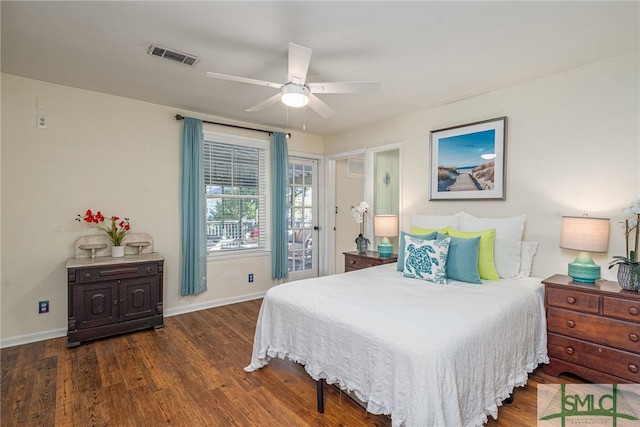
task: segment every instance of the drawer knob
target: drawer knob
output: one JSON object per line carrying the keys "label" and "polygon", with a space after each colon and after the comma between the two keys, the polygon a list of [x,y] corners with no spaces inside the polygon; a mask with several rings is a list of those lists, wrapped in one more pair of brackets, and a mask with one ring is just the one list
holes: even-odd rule
{"label": "drawer knob", "polygon": [[567,326],[570,328],[574,328],[575,326],[575,322],[571,320],[568,320],[567,322]]}
{"label": "drawer knob", "polygon": [[566,298],[567,303],[571,304],[575,304],[576,300],[574,297],[570,296]]}
{"label": "drawer knob", "polygon": [[574,350],[572,347],[567,347],[566,349],[566,353],[569,355],[573,355],[575,351]]}
{"label": "drawer knob", "polygon": [[633,373],[638,373],[639,369],[637,365],[633,364],[629,364],[628,367],[629,371]]}
{"label": "drawer knob", "polygon": [[355,263],[355,261],[353,260],[349,260],[349,264],[352,265],[356,264]]}
{"label": "drawer knob", "polygon": [[628,311],[629,311],[630,314],[635,316],[639,314],[640,312],[640,310],[636,307],[630,307]]}
{"label": "drawer knob", "polygon": [[629,340],[633,342],[638,342],[640,339],[640,338],[637,334],[633,333],[630,333],[629,336]]}

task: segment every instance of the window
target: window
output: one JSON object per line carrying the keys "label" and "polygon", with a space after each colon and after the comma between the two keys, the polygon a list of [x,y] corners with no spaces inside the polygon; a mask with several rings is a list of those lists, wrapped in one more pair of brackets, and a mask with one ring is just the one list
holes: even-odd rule
{"label": "window", "polygon": [[267,220],[268,204],[266,195],[268,186],[268,142],[266,141],[211,132],[204,132],[204,177],[206,197],[206,226],[208,254],[213,255],[236,251],[266,250],[268,246]]}

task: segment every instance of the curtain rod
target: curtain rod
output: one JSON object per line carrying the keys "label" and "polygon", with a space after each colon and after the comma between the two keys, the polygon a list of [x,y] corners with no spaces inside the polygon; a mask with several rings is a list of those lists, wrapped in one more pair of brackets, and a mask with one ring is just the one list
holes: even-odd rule
{"label": "curtain rod", "polygon": [[[262,132],[267,133],[272,136],[273,131],[264,130],[236,125],[231,124],[221,123],[204,120],[201,121],[204,123],[218,125],[230,127],[247,130]],[[179,121],[184,119],[184,116],[177,114],[176,113],[175,118],[175,119]],[[287,139],[291,137],[291,133],[286,133],[285,136]]]}

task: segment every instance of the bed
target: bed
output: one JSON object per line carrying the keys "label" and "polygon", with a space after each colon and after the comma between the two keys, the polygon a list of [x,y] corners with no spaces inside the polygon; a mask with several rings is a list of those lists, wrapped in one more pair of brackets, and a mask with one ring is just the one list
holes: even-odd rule
{"label": "bed", "polygon": [[488,414],[497,419],[498,406],[510,395],[514,387],[525,385],[528,375],[541,363],[548,363],[543,288],[539,279],[528,277],[515,277],[471,283],[449,278],[444,285],[405,276],[407,270],[390,263],[380,266],[346,273],[287,283],[273,287],[266,294],[258,317],[251,362],[244,370],[251,372],[266,366],[271,358],[278,357],[300,363],[315,381],[324,380],[354,393],[370,413],[390,415],[393,426],[477,426],[486,422]]}

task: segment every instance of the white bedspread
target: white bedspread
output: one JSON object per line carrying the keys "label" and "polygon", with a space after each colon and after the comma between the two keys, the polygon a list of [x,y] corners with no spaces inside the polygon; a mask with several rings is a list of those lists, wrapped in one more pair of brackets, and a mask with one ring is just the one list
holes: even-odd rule
{"label": "white bedspread", "polygon": [[390,414],[393,426],[478,426],[487,421],[487,414],[497,418],[498,407],[514,388],[526,384],[527,375],[541,363],[548,363],[542,286],[539,279],[523,278],[484,282],[480,285],[451,281],[446,285],[438,285],[420,280],[404,278],[393,263],[357,271],[278,285],[267,292],[259,314],[251,362],[246,371],[261,369],[273,357],[288,358],[303,365],[313,379],[325,379],[353,392],[368,405],[367,410],[375,414]]}

